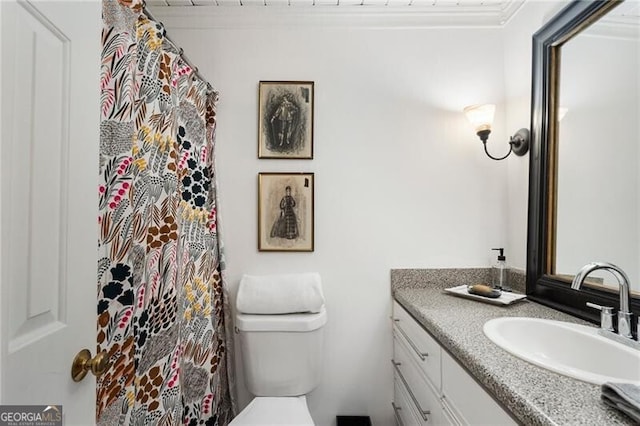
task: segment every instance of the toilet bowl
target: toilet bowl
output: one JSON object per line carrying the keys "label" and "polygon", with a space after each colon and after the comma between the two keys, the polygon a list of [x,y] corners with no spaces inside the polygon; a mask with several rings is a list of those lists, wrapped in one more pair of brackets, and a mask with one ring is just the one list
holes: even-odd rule
{"label": "toilet bowl", "polygon": [[239,339],[246,385],[250,393],[255,397],[249,404],[230,424],[234,426],[265,425],[314,425],[306,403],[306,395],[318,385],[321,375],[324,333],[323,328],[327,320],[326,310],[323,305],[320,312],[270,315],[237,313],[236,318],[236,331]]}
{"label": "toilet bowl", "polygon": [[230,424],[230,426],[259,426],[263,425],[276,426],[284,425],[297,426],[313,426],[314,424],[308,409],[305,396],[297,397],[255,397],[249,404]]}

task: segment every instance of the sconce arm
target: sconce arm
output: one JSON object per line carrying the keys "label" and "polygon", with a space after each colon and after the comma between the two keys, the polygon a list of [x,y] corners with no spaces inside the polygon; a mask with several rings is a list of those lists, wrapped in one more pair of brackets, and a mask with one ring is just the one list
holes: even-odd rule
{"label": "sconce arm", "polygon": [[487,141],[482,141],[486,155],[490,158],[494,160],[502,160],[507,158],[511,153],[513,150],[513,146],[511,141],[509,144],[510,148],[508,153],[505,156],[501,157],[495,157],[490,154],[487,149],[486,142]]}
{"label": "sconce arm", "polygon": [[516,134],[511,137],[509,143],[510,148],[508,153],[502,157],[494,157],[488,152],[486,144],[490,130],[485,130],[477,132],[477,134],[480,138],[483,144],[486,155],[493,160],[502,160],[507,158],[512,152],[519,156],[521,156],[527,153],[529,149],[529,133],[528,129],[522,128],[517,131]]}

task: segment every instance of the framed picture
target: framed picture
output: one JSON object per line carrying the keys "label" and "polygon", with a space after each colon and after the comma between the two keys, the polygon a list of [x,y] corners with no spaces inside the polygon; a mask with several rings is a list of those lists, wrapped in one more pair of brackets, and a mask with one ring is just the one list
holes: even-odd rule
{"label": "framed picture", "polygon": [[258,251],[314,251],[314,173],[259,173],[258,204]]}
{"label": "framed picture", "polygon": [[314,82],[260,81],[259,86],[259,117],[258,158],[291,159],[313,159],[313,153]]}

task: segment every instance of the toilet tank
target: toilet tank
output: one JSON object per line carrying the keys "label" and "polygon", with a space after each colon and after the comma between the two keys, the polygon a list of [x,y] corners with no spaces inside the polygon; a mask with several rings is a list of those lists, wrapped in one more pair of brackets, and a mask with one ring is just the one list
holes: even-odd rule
{"label": "toilet tank", "polygon": [[237,313],[236,318],[236,326],[239,337],[245,381],[249,391],[256,396],[294,396],[305,395],[318,385],[321,375],[323,356],[323,329],[327,319],[325,307],[319,313],[268,315],[256,315]]}

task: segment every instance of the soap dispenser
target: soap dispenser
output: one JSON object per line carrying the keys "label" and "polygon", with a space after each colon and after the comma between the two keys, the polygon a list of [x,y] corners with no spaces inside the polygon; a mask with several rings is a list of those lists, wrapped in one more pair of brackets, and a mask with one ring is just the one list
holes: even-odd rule
{"label": "soap dispenser", "polygon": [[491,284],[494,289],[502,291],[507,284],[507,271],[506,258],[504,255],[504,248],[494,248],[491,250],[499,251],[496,263],[492,266],[491,273]]}

